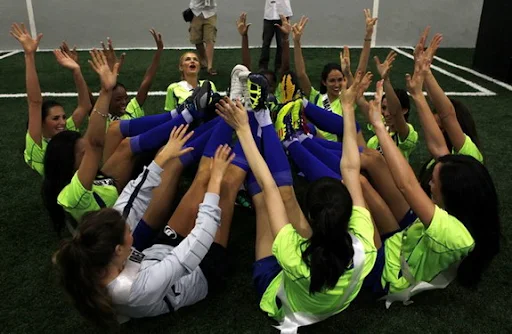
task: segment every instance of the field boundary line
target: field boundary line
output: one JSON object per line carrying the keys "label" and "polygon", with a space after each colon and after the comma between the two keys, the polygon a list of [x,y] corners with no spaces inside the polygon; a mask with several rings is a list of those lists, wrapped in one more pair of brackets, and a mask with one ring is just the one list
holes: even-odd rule
{"label": "field boundary line", "polygon": [[12,51],[10,52],[9,52],[6,54],[0,56],[0,60],[9,57],[18,53],[22,51]]}

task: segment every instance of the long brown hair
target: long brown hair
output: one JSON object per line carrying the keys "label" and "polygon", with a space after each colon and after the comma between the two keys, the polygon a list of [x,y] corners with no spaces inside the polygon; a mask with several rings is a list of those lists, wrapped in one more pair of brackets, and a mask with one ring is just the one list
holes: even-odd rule
{"label": "long brown hair", "polygon": [[101,285],[101,280],[115,253],[116,246],[124,243],[125,226],[126,224],[120,213],[113,209],[107,208],[99,211],[91,212],[83,216],[78,232],[72,239],[65,240],[53,257],[53,261],[59,270],[60,281],[76,308],[83,317],[97,326],[106,329],[118,327],[111,299],[105,286]]}

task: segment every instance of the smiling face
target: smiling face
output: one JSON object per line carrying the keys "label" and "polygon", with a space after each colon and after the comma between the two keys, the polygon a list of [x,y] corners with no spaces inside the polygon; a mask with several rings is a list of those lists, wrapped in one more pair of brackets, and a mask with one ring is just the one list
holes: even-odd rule
{"label": "smiling face", "polygon": [[326,87],[328,96],[336,97],[340,95],[343,78],[343,75],[341,71],[334,69],[335,70],[331,70],[327,76],[326,80],[323,80],[322,82]]}
{"label": "smiling face", "polygon": [[198,56],[194,53],[192,52],[188,52],[184,54],[183,54],[180,59],[179,70],[181,72],[183,77],[193,75],[197,76],[199,72],[200,68],[200,64]]}
{"label": "smiling face", "polygon": [[51,138],[57,134],[65,130],[66,128],[66,116],[64,110],[62,106],[54,106],[49,108],[46,116],[43,121],[42,128],[43,137],[47,138]]}
{"label": "smiling face", "polygon": [[382,99],[381,106],[382,114],[385,120],[386,125],[388,126],[392,126],[393,122],[393,119],[389,111],[387,103],[387,99],[385,97]]}
{"label": "smiling face", "polygon": [[109,113],[115,116],[122,116],[126,111],[126,107],[129,101],[129,99],[125,88],[121,85],[117,85],[117,87],[113,90],[112,95],[112,96],[109,107]]}

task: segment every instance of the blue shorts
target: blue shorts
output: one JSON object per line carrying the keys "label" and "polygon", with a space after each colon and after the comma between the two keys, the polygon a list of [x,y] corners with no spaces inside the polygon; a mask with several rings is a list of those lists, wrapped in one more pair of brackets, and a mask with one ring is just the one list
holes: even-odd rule
{"label": "blue shorts", "polygon": [[268,287],[274,278],[280,273],[282,269],[277,260],[275,256],[272,255],[261,259],[253,263],[253,282],[259,296],[261,298]]}
{"label": "blue shorts", "polygon": [[399,223],[399,229],[381,236],[382,246],[378,249],[377,254],[377,258],[374,266],[372,270],[365,279],[363,283],[363,288],[367,289],[380,296],[387,294],[389,290],[389,283],[384,287],[382,287],[381,279],[385,263],[385,240],[398,233],[404,230],[408,227],[417,219],[417,215],[410,209]]}

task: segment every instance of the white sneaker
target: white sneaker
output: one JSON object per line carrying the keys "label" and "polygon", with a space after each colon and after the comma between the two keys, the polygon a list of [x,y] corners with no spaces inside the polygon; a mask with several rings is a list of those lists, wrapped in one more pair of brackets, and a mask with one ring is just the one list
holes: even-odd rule
{"label": "white sneaker", "polygon": [[[232,70],[231,74],[230,93],[230,99],[242,99],[242,98],[244,94],[244,89],[243,84],[241,79],[240,81],[240,74],[246,72],[250,73],[247,67],[243,65],[236,65]],[[247,75],[246,78],[247,80]]]}
{"label": "white sneaker", "polygon": [[242,87],[242,102],[246,108],[250,108],[250,95],[248,89],[247,80],[248,82],[248,77],[251,73],[251,72],[247,70],[248,71],[241,71],[239,74],[239,80]]}

